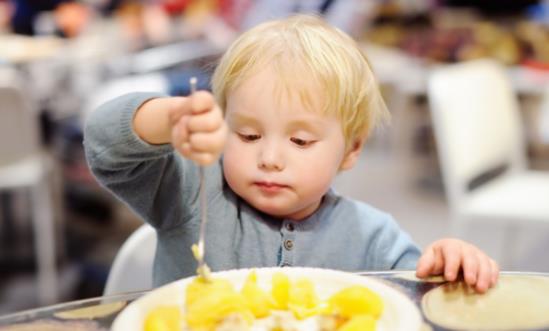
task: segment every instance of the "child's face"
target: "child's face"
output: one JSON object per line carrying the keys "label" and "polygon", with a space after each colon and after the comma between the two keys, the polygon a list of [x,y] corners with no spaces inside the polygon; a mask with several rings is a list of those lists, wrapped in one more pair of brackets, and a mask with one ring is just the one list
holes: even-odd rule
{"label": "child's face", "polygon": [[[230,130],[224,154],[224,173],[229,186],[241,197],[258,210],[277,217],[299,220],[308,216],[316,210],[345,159],[345,143],[340,121],[334,117],[329,117],[305,108],[295,93],[291,95],[275,93],[275,76],[267,69],[248,79],[228,95],[226,117]],[[312,107],[321,107],[321,91],[313,91],[312,96],[317,98]],[[283,100],[277,100],[276,95],[283,95]]]}

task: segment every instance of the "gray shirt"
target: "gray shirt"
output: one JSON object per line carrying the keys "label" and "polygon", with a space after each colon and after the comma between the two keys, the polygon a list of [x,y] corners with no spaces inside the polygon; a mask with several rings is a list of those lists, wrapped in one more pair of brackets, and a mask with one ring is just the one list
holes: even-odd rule
{"label": "gray shirt", "polygon": [[[221,161],[206,168],[206,191],[208,202],[208,226],[206,232],[206,261],[213,271],[237,268],[284,266],[304,266],[336,269],[348,271],[406,269],[413,269],[421,253],[406,233],[401,230],[391,216],[364,203],[340,196],[332,190],[325,195],[319,209],[306,219],[296,222],[286,219],[278,219],[254,209],[230,189],[223,176]],[[86,122],[84,144],[89,166],[100,183],[116,195],[157,231],[158,241],[153,273],[155,286],[195,274],[196,265],[190,247],[197,242],[200,223],[199,184],[199,169],[192,161],[184,159],[168,145],[150,145],[139,138],[132,129],[132,119],[135,111],[144,101],[161,95],[148,93],[136,93],[123,96],[106,103],[90,115]]]}

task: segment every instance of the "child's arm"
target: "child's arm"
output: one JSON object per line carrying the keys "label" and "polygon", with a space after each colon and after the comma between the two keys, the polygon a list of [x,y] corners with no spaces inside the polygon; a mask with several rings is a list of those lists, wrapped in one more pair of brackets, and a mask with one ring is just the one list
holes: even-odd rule
{"label": "child's arm", "polygon": [[132,123],[134,132],[144,141],[150,144],[155,145],[166,144],[171,143],[171,132],[172,126],[170,122],[170,112],[188,107],[189,99],[185,97],[162,97],[158,98],[154,98],[146,101],[136,110]]}
{"label": "child's arm", "polygon": [[456,280],[460,269],[463,269],[464,280],[468,284],[475,287],[478,292],[483,293],[496,284],[499,273],[499,267],[496,262],[476,247],[463,241],[455,239],[441,239],[430,245],[424,252],[417,264],[416,274],[420,279],[432,275],[444,275],[445,280],[452,281]]}
{"label": "child's arm", "polygon": [[207,165],[216,161],[224,148],[227,130],[221,109],[217,106],[211,94],[205,91],[198,91],[188,98],[178,97],[153,99],[146,102],[137,110],[133,122],[133,129],[139,137],[150,144],[164,144],[169,143],[184,156],[202,165]]}
{"label": "child's arm", "polygon": [[[84,132],[84,145],[89,166],[100,183],[129,205],[146,221],[159,228],[171,228],[196,216],[198,208],[197,194],[198,190],[198,170],[195,163],[186,158],[181,158],[169,142],[176,136],[173,141],[179,151],[184,140],[194,147],[187,155],[201,162],[214,161],[218,157],[224,141],[224,136],[213,130],[223,142],[214,146],[204,146],[201,136],[209,137],[212,133],[203,133],[202,129],[211,130],[206,126],[202,127],[202,119],[212,117],[211,112],[202,108],[195,117],[192,108],[194,103],[187,98],[165,98],[161,95],[146,93],[135,93],[117,98],[103,105],[91,114],[87,120]],[[207,168],[207,174],[213,180],[208,180],[207,185],[215,188],[222,180],[219,166]],[[219,109],[214,117],[221,120],[220,131],[226,130]],[[181,129],[183,117],[189,122],[187,128]],[[192,126],[192,134],[186,129]],[[181,132],[187,133],[185,137],[181,137]],[[207,155],[207,161],[200,155]],[[207,94],[212,102],[211,95]]]}
{"label": "child's arm", "polygon": [[133,122],[133,129],[139,137],[150,144],[162,144],[171,143],[176,150],[189,159],[203,165],[211,164],[217,160],[224,146],[227,133],[227,127],[224,121],[222,111],[216,104],[210,92],[200,91],[189,97],[156,98],[145,102],[136,112]]}

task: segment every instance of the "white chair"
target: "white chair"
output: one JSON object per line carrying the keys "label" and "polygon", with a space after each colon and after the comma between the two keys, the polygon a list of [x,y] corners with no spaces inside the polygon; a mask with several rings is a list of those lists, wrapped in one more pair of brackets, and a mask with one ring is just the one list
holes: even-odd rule
{"label": "white chair", "polygon": [[26,98],[15,84],[11,86],[0,84],[0,191],[13,191],[21,189],[31,189],[32,212],[38,280],[38,299],[41,304],[50,304],[57,301],[57,282],[55,240],[56,225],[54,219],[52,192],[50,185],[52,165],[51,159],[41,152],[38,136],[37,116],[30,108]]}
{"label": "white chair", "polygon": [[539,133],[541,139],[541,143],[545,144],[549,144],[549,84],[547,84],[543,95],[542,102],[540,108],[540,115],[538,127]]}
{"label": "white chair", "polygon": [[505,253],[507,267],[513,266],[513,253],[518,227],[524,225],[549,225],[549,172],[544,172],[528,170],[525,154],[525,143],[518,103],[504,68],[497,63],[490,60],[478,60],[470,62],[443,67],[433,72],[428,83],[428,94],[435,136],[445,188],[451,211],[453,231],[459,236],[463,236],[466,227],[470,222],[489,221],[494,227],[504,227],[508,240],[503,244],[510,248]]}
{"label": "white chair", "polygon": [[153,285],[152,278],[154,255],[155,257],[157,239],[156,232],[151,226],[145,224],[139,228],[126,240],[117,254],[111,268],[104,291],[104,295],[110,295],[151,289]]}

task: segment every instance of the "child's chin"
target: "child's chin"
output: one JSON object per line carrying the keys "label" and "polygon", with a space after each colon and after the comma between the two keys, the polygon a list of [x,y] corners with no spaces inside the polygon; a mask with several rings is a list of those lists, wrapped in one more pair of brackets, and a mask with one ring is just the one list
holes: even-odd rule
{"label": "child's chin", "polygon": [[288,214],[287,210],[278,205],[261,203],[255,203],[257,204],[252,204],[253,207],[262,212],[269,215],[279,218],[285,218]]}

